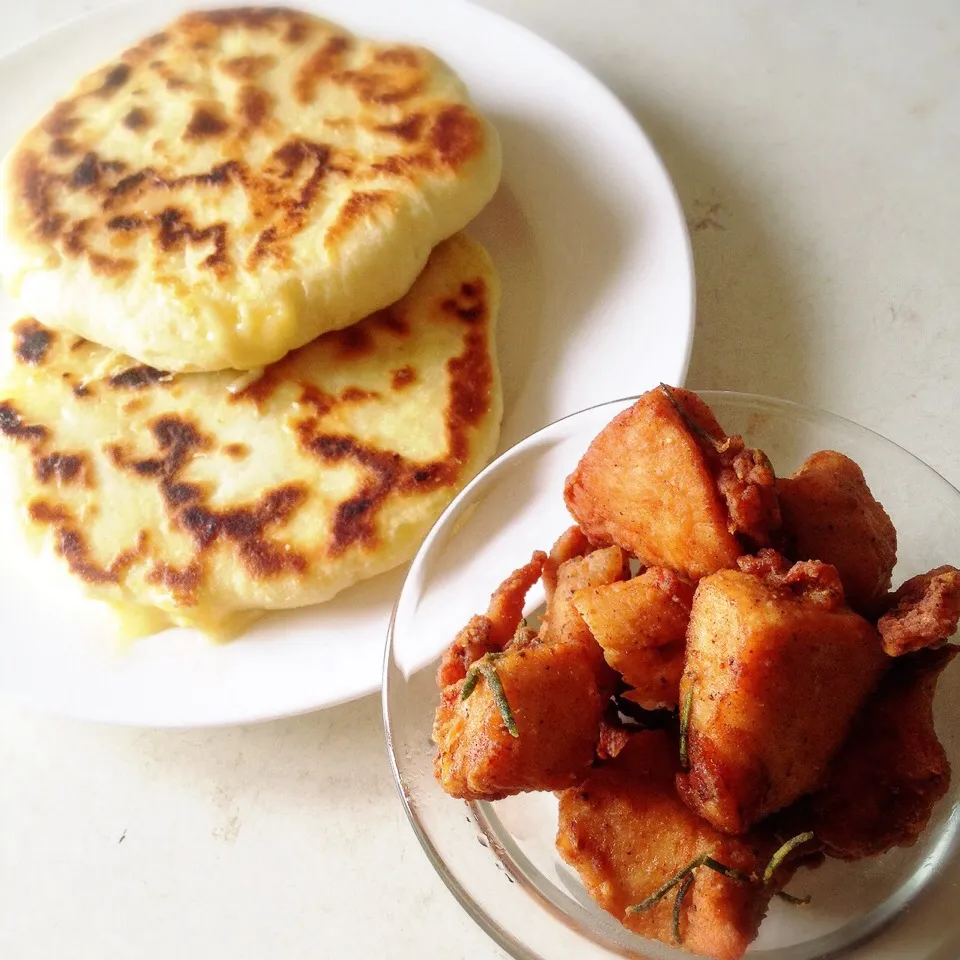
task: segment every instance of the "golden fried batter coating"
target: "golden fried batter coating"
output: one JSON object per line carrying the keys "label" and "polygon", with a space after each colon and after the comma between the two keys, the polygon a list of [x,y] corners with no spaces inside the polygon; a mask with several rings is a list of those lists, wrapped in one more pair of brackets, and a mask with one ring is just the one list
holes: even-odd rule
{"label": "golden fried batter coating", "polygon": [[553,545],[545,562],[542,577],[546,595],[546,603],[550,603],[556,586],[558,569],[566,561],[583,555],[590,551],[591,546],[584,533],[577,525],[573,525],[562,534]]}
{"label": "golden fried batter coating", "polygon": [[944,647],[908,655],[895,661],[878,688],[858,716],[850,735],[832,764],[826,787],[811,799],[813,815],[811,828],[830,856],[853,860],[880,854],[896,846],[911,846],[925,829],[935,804],[946,794],[950,783],[951,767],[934,728],[932,706],[939,675],[958,652],[958,647]]}
{"label": "golden fried batter coating", "polygon": [[619,724],[604,717],[601,721],[599,739],[597,744],[596,753],[598,759],[603,760],[613,759],[621,752],[634,733]]}
{"label": "golden fried batter coating", "polygon": [[789,588],[795,596],[803,597],[825,609],[837,609],[845,606],[845,597],[838,571],[832,565],[816,561],[800,561],[792,563],[772,548],[764,548],[756,554],[738,558],[737,569],[758,577],[768,586]]}
{"label": "golden fried batter coating", "polygon": [[888,664],[876,630],[863,618],[837,602],[836,574],[823,564],[806,563],[787,573],[781,586],[740,571],[721,571],[699,582],[688,627],[686,664],[680,690],[682,704],[692,695],[688,732],[689,773],[678,777],[677,787],[686,803],[723,832],[742,833],[758,821],[820,785],[831,760],[844,741],[853,718]]}
{"label": "golden fried batter coating", "polygon": [[523,616],[523,608],[526,594],[540,576],[547,557],[542,551],[536,551],[529,563],[513,572],[497,589],[492,595],[486,615],[475,615],[460,632],[443,655],[438,671],[437,682],[441,689],[464,678],[467,670],[471,664],[488,653],[500,651],[514,636]]}
{"label": "golden fried batter coating", "polygon": [[611,692],[615,678],[604,660],[603,652],[575,606],[574,598],[580,590],[595,588],[622,580],[629,572],[627,558],[619,547],[613,546],[593,551],[583,556],[574,557],[562,563],[557,572],[556,586],[541,623],[540,640],[546,643],[564,643],[578,645],[594,663],[598,678]]}
{"label": "golden fried batter coating", "polygon": [[[583,783],[560,794],[557,847],[564,860],[573,867],[596,902],[637,934],[673,944],[672,923],[673,894],[643,912],[628,912],[629,906],[641,903],[700,854],[709,853],[718,861],[747,875],[761,873],[772,851],[770,843],[754,838],[733,838],[717,832],[680,802],[672,785],[678,769],[677,743],[662,730],[635,733],[615,759],[596,768]],[[755,937],[776,885],[740,882],[700,866],[681,905],[680,932],[684,949],[721,960],[738,960]],[[789,875],[789,867],[776,879],[782,884]]]}
{"label": "golden fried batter coating", "polygon": [[[498,799],[523,791],[561,789],[579,781],[590,770],[600,733],[600,720],[616,679],[592,635],[571,601],[580,588],[602,585],[623,578],[629,570],[624,553],[617,547],[609,547],[563,561],[557,571],[556,586],[536,639],[523,634],[521,642],[508,642],[516,634],[526,590],[539,573],[546,557],[536,553],[532,561],[505,581],[491,602],[490,622],[498,624],[497,640],[508,639],[492,650],[477,643],[474,617],[446,654],[437,678],[443,687],[442,702],[436,713],[433,734],[438,749],[434,771],[445,792],[466,799]],[[496,672],[517,731],[511,732],[487,675],[478,680],[466,698],[461,698],[470,668],[479,668],[479,658],[461,673],[464,658],[476,650],[487,656],[484,665]],[[491,617],[493,610],[502,611],[498,619]]]}
{"label": "golden fried batter coating", "polygon": [[568,509],[591,541],[615,543],[645,564],[669,567],[692,580],[733,565],[744,551],[735,534],[742,533],[762,546],[769,542],[768,531],[780,524],[773,476],[765,457],[757,451],[744,451],[741,438],[727,438],[707,406],[693,394],[679,388],[660,388],[645,393],[633,406],[616,417],[596,437],[565,484],[565,498]]}
{"label": "golden fried batter coating", "polygon": [[606,697],[599,692],[593,660],[577,645],[561,643],[536,643],[507,651],[493,662],[517,728],[517,737],[509,733],[488,682],[482,679],[467,699],[461,701],[462,681],[445,688],[434,722],[433,737],[438,748],[434,771],[443,790],[452,796],[469,800],[494,800],[525,791],[562,789],[578,782],[587,775],[594,759]]}
{"label": "golden fried batter coating", "polygon": [[686,630],[695,588],[673,572],[661,567],[651,567],[631,580],[578,591],[574,596],[573,603],[603,651],[606,661],[633,689],[623,695],[646,709],[675,708],[678,702],[679,683],[683,668]]}
{"label": "golden fried batter coating", "polygon": [[886,651],[892,657],[937,644],[953,636],[960,620],[960,571],[951,566],[942,566],[906,581],[890,599],[891,607],[879,620],[877,625]]}
{"label": "golden fried batter coating", "polygon": [[790,544],[789,553],[796,559],[819,560],[837,567],[848,603],[854,610],[868,617],[878,612],[877,607],[889,588],[897,553],[896,530],[882,506],[872,495],[859,465],[842,454],[830,450],[813,453],[791,477],[777,479],[784,534]]}

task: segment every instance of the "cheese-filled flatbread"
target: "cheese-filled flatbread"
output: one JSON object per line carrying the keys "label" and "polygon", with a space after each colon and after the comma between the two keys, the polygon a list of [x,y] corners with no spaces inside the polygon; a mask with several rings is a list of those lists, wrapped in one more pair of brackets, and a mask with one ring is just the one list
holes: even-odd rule
{"label": "cheese-filled flatbread", "polygon": [[398,300],[411,287],[435,245],[464,227],[491,198],[500,177],[500,147],[494,128],[472,106],[462,82],[437,58],[422,48],[368,41],[308,14],[280,8],[245,8],[189,13],[86,76],[31,129],[7,156],[0,172],[0,276],[23,310],[49,327],[66,330],[165,370],[256,369],[330,330],[343,328]]}
{"label": "cheese-filled flatbread", "polygon": [[320,602],[349,586],[408,560],[444,507],[492,455],[499,431],[501,399],[494,344],[499,283],[485,250],[461,233],[438,246],[411,291],[394,305],[345,330],[328,333],[258,373],[240,376],[230,371],[172,375],[26,318],[13,326],[13,355],[0,385],[0,452],[10,452],[26,528],[96,597],[125,606],[158,608],[170,622],[216,631],[238,611],[295,607]]}

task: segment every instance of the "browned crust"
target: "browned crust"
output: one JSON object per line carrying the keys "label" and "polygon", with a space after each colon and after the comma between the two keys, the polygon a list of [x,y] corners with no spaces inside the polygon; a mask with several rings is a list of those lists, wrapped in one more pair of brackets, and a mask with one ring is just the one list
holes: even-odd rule
{"label": "browned crust", "polygon": [[[18,231],[43,248],[54,248],[63,259],[84,261],[97,275],[116,279],[134,270],[136,259],[116,255],[125,233],[147,233],[161,259],[174,260],[190,246],[208,251],[201,264],[219,281],[235,272],[290,264],[292,240],[310,223],[330,177],[355,188],[325,242],[332,249],[365,217],[396,206],[400,195],[382,188],[367,189],[364,184],[385,174],[416,182],[427,175],[446,176],[482,153],[486,139],[482,121],[467,105],[436,100],[414,108],[411,99],[424,93],[436,61],[427,52],[406,46],[373,47],[368,58],[356,61],[357,41],[344,32],[293,9],[237,8],[186,14],[168,29],[130,48],[78,92],[56,104],[29,135],[11,164],[11,186]],[[271,33],[293,54],[305,55],[290,92],[304,106],[316,102],[334,85],[348,89],[365,109],[357,121],[383,142],[367,162],[322,140],[290,135],[259,168],[248,164],[246,142],[255,130],[268,129],[275,101],[263,85],[265,76],[281,66],[282,56],[224,56],[223,32],[233,30]],[[182,143],[216,144],[222,161],[207,171],[162,168],[160,161],[137,170],[90,141],[80,148],[86,102],[111,98],[122,90],[131,103],[120,121],[132,137],[143,137],[149,149],[177,154]],[[192,72],[220,71],[239,83],[233,103],[197,98],[182,130],[159,141],[147,105],[138,101],[138,78],[154,84],[158,76],[171,90],[187,91],[196,85],[170,65],[178,60],[190,61]],[[194,216],[180,191],[199,188],[211,196],[240,192],[251,215],[239,224]],[[83,194],[82,216],[69,198]],[[239,247],[250,251],[240,263],[233,251]]]}

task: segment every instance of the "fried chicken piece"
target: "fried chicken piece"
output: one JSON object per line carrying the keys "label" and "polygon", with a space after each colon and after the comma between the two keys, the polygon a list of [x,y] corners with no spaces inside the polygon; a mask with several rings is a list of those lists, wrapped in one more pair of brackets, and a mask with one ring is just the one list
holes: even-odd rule
{"label": "fried chicken piece", "polygon": [[[635,733],[615,759],[596,768],[583,783],[560,794],[557,848],[564,860],[577,871],[592,898],[636,934],[673,944],[672,914],[676,893],[671,893],[641,913],[628,910],[645,900],[698,856],[708,852],[715,860],[748,876],[761,874],[776,844],[758,837],[730,837],[719,833],[680,802],[673,786],[678,767],[678,744],[662,730]],[[755,937],[771,897],[793,872],[788,864],[776,875],[775,883],[740,882],[700,866],[681,904],[679,928],[683,947],[691,952],[724,960],[738,960]]]}
{"label": "fried chicken piece", "polygon": [[[571,602],[574,592],[584,587],[597,586],[623,577],[628,568],[622,551],[614,546],[566,560],[557,570],[557,584],[536,639],[524,635],[521,642],[509,642],[469,668],[485,671],[462,697],[470,673],[441,668],[439,679],[455,676],[454,682],[445,684],[432,735],[437,746],[434,771],[443,789],[452,796],[470,800],[495,800],[523,791],[563,789],[585,777],[591,767],[600,735],[600,722],[615,679],[595,640]],[[510,597],[532,578],[534,565],[544,562],[541,554],[505,582]],[[489,676],[493,670],[516,728],[512,732]],[[449,660],[460,665],[460,651],[480,649],[472,643],[456,640]],[[502,635],[515,626],[512,615],[501,619]],[[519,615],[522,599],[507,606]]]}
{"label": "fried chicken piece", "polygon": [[743,833],[759,820],[821,785],[831,759],[842,745],[855,715],[889,664],[874,626],[838,602],[837,573],[826,565],[812,562],[795,566],[776,585],[741,571],[721,571],[700,581],[694,599],[687,635],[686,663],[680,689],[681,704],[691,698],[688,728],[689,773],[678,776],[677,787],[685,802],[717,828],[729,833]]}
{"label": "fried chicken piece", "polygon": [[507,651],[493,663],[515,723],[517,736],[510,734],[489,683],[482,678],[467,699],[461,699],[463,681],[445,688],[435,717],[433,737],[438,746],[434,772],[443,790],[452,796],[468,800],[494,800],[525,791],[563,789],[585,778],[594,760],[606,698],[600,694],[592,661],[577,645],[536,643]]}
{"label": "fried chicken piece", "polygon": [[556,586],[559,567],[565,562],[576,557],[582,556],[590,551],[591,546],[585,535],[578,525],[573,525],[562,534],[553,545],[545,562],[542,577],[546,595],[546,603],[550,603]]}
{"label": "fried chicken piece", "polygon": [[612,546],[596,550],[583,556],[574,557],[562,563],[557,572],[556,586],[541,623],[540,640],[546,643],[565,643],[578,645],[594,663],[598,678],[611,693],[616,679],[604,660],[603,652],[575,605],[574,599],[580,590],[593,589],[622,580],[630,573],[627,559],[620,547]]}
{"label": "fried chicken piece", "polygon": [[619,754],[636,731],[630,731],[620,724],[609,719],[605,716],[601,721],[599,739],[597,744],[596,753],[597,758],[602,761],[613,759]]}
{"label": "fried chicken piece", "polygon": [[812,829],[830,856],[851,860],[878,855],[894,847],[912,845],[926,827],[935,804],[947,793],[951,777],[950,764],[934,728],[932,705],[939,676],[957,653],[958,647],[943,647],[905,656],[896,660],[857,718],[850,735],[831,766],[826,787],[811,798]]}
{"label": "fried chicken piece", "polygon": [[792,476],[777,480],[784,535],[790,545],[788,551],[794,559],[819,560],[837,567],[848,604],[859,613],[871,619],[890,586],[897,553],[897,538],[895,528],[881,504],[874,498],[858,465],[843,454],[827,450],[812,454]]}
{"label": "fried chicken piece", "polygon": [[437,682],[441,689],[464,678],[471,664],[486,654],[501,651],[514,636],[522,620],[525,597],[540,576],[547,558],[543,551],[536,551],[529,563],[513,572],[493,593],[486,615],[475,615],[460,632],[445,652],[438,670]]}
{"label": "fried chicken piece", "polygon": [[676,708],[678,701],[679,683],[683,668],[686,630],[695,588],[673,572],[661,567],[651,567],[633,579],[578,591],[574,596],[573,603],[602,649],[606,661],[633,689],[625,692],[624,697],[647,709]]}
{"label": "fried chicken piece", "polygon": [[772,469],[762,452],[744,450],[740,437],[727,438],[708,407],[694,394],[678,388],[661,387],[648,392],[600,432],[565,483],[565,501],[570,512],[591,541],[617,544],[645,564],[668,567],[693,580],[723,568],[731,568],[744,550],[736,535],[741,534],[758,546],[767,545],[780,520]]}
{"label": "fried chicken piece", "polygon": [[825,609],[833,610],[845,606],[845,597],[841,580],[835,567],[819,561],[800,561],[792,563],[772,548],[764,548],[756,554],[738,558],[737,567],[740,571],[759,577],[767,586],[788,588],[795,596],[803,597]]}
{"label": "fried chicken piece", "polygon": [[890,599],[891,607],[879,620],[877,624],[886,652],[893,657],[938,644],[954,635],[960,619],[960,571],[951,566],[940,566],[926,573],[907,580]]}

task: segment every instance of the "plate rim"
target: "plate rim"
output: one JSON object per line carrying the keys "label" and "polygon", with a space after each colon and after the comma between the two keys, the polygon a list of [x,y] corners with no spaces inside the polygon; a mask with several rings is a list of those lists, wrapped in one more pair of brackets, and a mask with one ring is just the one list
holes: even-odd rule
{"label": "plate rim", "polygon": [[[555,58],[577,85],[589,90],[592,99],[601,98],[619,116],[618,129],[645,148],[657,176],[646,181],[664,193],[661,208],[679,230],[680,243],[670,249],[684,278],[684,290],[678,282],[671,293],[677,302],[674,369],[661,371],[683,384],[689,368],[696,329],[696,284],[691,236],[677,189],[661,156],[643,126],[611,88],[564,49],[503,14],[467,0],[412,0],[418,7],[440,11],[456,20],[460,9],[516,36],[523,44]],[[340,705],[374,694],[382,684],[382,672],[378,668],[363,681],[340,685],[336,693],[329,692],[280,710],[274,704],[242,709],[236,704],[219,717],[187,715],[182,711],[167,717],[157,716],[155,710],[124,715],[113,709],[98,710],[94,702],[64,704],[35,694],[33,687],[20,691],[15,687],[2,691],[3,699],[41,712],[80,720],[126,726],[176,730],[225,727],[297,716]],[[138,9],[157,11],[158,4],[152,0],[124,0],[77,13],[22,41],[0,54],[0,68],[41,48],[67,44],[72,33],[91,25],[111,23],[116,17],[130,16]],[[383,0],[295,0],[295,5],[308,12],[334,19],[339,15],[345,16],[351,7],[382,8]],[[212,9],[244,5],[240,2],[201,2],[186,5],[180,0],[161,0],[159,5],[171,16],[184,9]],[[393,618],[393,613],[384,621],[380,642],[383,651]],[[544,425],[530,436],[582,411],[574,411]]]}

